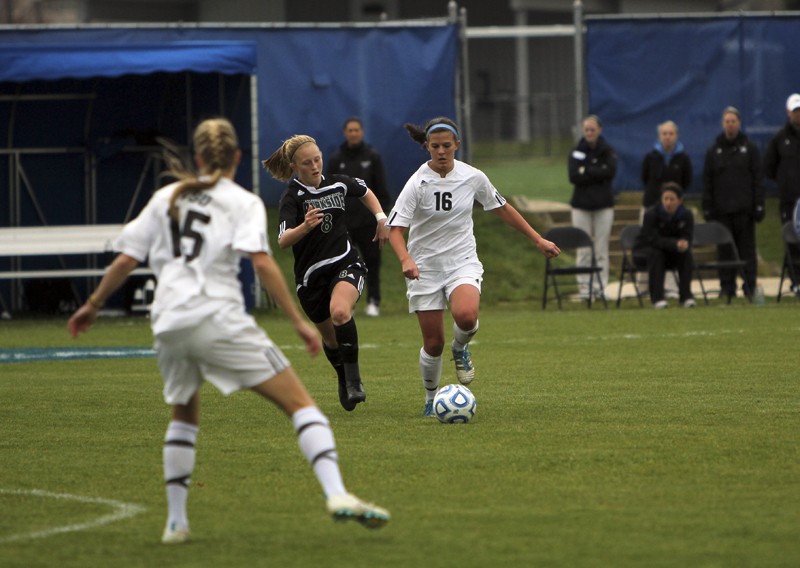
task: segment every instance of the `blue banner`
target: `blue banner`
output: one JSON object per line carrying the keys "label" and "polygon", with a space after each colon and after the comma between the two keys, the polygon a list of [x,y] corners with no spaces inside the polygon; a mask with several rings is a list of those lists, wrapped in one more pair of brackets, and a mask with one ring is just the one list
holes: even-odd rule
{"label": "blue banner", "polygon": [[642,161],[657,139],[656,125],[667,120],[677,122],[680,137],[691,159],[695,176],[688,193],[699,194],[702,190],[701,180],[705,151],[721,131],[721,112],[728,105],[736,106],[742,114],[742,130],[764,151],[768,141],[786,122],[785,102],[788,95],[800,91],[800,60],[796,55],[797,36],[800,31],[800,18],[786,16],[763,17],[739,16],[712,18],[651,18],[592,20],[587,21],[586,64],[590,111],[603,119],[603,134],[619,154],[619,169],[614,184],[616,190],[642,190],[640,175]]}

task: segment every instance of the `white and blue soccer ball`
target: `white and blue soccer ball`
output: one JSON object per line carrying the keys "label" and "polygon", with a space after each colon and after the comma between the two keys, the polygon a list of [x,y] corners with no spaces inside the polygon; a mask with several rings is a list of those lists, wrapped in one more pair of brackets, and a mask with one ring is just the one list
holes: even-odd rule
{"label": "white and blue soccer ball", "polygon": [[468,423],[474,416],[476,409],[476,399],[472,392],[465,386],[461,384],[448,384],[440,389],[436,395],[433,402],[433,411],[438,420],[443,423]]}

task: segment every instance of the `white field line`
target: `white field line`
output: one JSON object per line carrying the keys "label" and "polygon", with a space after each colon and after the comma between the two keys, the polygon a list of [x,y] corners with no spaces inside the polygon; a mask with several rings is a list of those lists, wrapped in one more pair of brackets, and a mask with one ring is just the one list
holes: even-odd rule
{"label": "white field line", "polygon": [[53,499],[75,501],[82,503],[107,505],[112,508],[113,512],[90,521],[75,524],[60,526],[33,532],[15,534],[10,536],[0,537],[0,543],[14,542],[48,537],[58,534],[90,529],[131,517],[143,512],[145,508],[139,505],[107,499],[87,497],[68,494],[61,494],[40,490],[24,490],[4,489],[0,488],[0,494],[29,496]]}

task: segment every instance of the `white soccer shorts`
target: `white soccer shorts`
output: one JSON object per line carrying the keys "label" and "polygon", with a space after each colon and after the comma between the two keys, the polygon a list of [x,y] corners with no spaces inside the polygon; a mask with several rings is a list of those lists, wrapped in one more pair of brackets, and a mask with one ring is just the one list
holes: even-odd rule
{"label": "white soccer shorts", "polygon": [[187,403],[205,380],[211,383],[227,396],[236,391],[254,387],[290,367],[289,361],[249,314],[237,311],[224,311],[211,316],[195,327],[162,333],[156,337],[155,346],[159,366],[164,383],[164,399],[170,405]]}
{"label": "white soccer shorts", "polygon": [[450,296],[454,289],[459,286],[465,284],[474,286],[480,293],[482,284],[483,268],[481,262],[475,262],[464,265],[455,270],[443,271],[421,271],[419,280],[406,279],[407,291],[407,296],[409,303],[409,313],[414,313],[418,311],[445,310]]}

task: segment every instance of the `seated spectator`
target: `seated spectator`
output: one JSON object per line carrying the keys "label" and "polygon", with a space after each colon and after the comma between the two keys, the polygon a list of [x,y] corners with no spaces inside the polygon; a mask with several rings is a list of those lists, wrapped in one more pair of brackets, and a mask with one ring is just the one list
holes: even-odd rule
{"label": "seated spectator", "polygon": [[679,300],[684,307],[689,308],[696,306],[691,290],[693,260],[691,248],[694,226],[694,217],[691,211],[683,206],[683,191],[680,185],[673,181],[662,184],[660,201],[646,210],[643,218],[642,229],[634,245],[633,252],[634,262],[642,266],[647,266],[649,275],[649,293],[654,308],[663,309],[668,305],[664,295],[664,278],[667,270],[677,270],[678,276]]}

